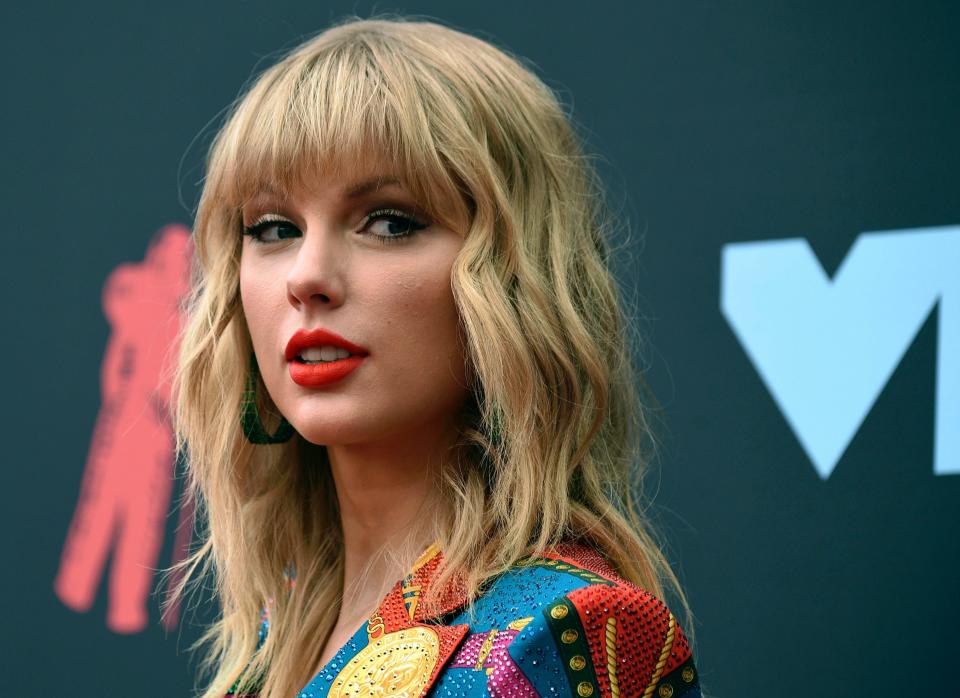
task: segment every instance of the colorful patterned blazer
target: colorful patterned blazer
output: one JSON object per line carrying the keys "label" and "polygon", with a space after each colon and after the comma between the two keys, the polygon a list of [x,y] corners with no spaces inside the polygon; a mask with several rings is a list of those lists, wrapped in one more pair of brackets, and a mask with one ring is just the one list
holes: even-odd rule
{"label": "colorful patterned blazer", "polygon": [[[418,601],[428,588],[443,553],[432,544],[387,596],[374,614],[299,693],[297,698],[356,696],[441,696],[476,697],[565,696],[584,698],[701,698],[699,678],[688,642],[670,610],[654,596],[617,576],[611,566],[589,546],[567,545],[525,561],[487,583],[471,612],[454,585],[442,593],[442,607],[428,616]],[[265,612],[260,628],[261,644],[269,629],[269,615]],[[236,685],[227,696],[256,696],[256,690],[237,693]]]}

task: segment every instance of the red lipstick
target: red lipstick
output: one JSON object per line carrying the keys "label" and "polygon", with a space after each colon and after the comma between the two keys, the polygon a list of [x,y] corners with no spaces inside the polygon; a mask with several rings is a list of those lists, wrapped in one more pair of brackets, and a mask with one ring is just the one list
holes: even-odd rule
{"label": "red lipstick", "polygon": [[[304,387],[321,387],[338,381],[358,368],[368,354],[367,350],[324,328],[306,330],[301,328],[296,331],[287,344],[284,355],[288,363],[289,372],[293,381]],[[323,346],[339,347],[349,352],[351,356],[330,361],[307,363],[298,356],[305,349],[322,347]]]}

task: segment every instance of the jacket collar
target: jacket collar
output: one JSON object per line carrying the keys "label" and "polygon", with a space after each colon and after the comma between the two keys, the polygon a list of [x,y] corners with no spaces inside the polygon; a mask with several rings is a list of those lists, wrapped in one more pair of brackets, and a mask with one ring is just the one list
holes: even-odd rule
{"label": "jacket collar", "polygon": [[[415,646],[421,651],[427,663],[423,665],[424,673],[429,672],[422,684],[417,682],[419,689],[409,686],[418,697],[427,695],[444,667],[450,660],[469,631],[469,624],[448,625],[428,623],[420,601],[430,587],[442,558],[439,547],[433,543],[422,554],[405,577],[394,586],[368,621],[367,630],[369,643],[367,651],[384,658],[398,645],[408,648]],[[462,607],[467,599],[462,586],[452,583],[443,592],[440,607],[430,618],[443,615]]]}
{"label": "jacket collar", "polygon": [[[435,595],[433,607],[429,607],[419,602],[431,592],[444,556],[438,543],[434,541],[413,564],[407,575],[394,586],[381,603],[371,622],[378,617],[385,633],[438,619],[464,607],[470,599],[463,581],[455,576]],[[576,543],[565,543],[530,557],[518,564],[543,564],[553,566],[566,564],[588,570],[607,579],[618,578],[615,569],[593,549],[587,545]]]}
{"label": "jacket collar", "polygon": [[468,599],[465,587],[456,579],[450,581],[436,598],[436,602],[427,615],[426,606],[421,604],[421,600],[432,590],[438,570],[443,558],[439,545],[435,542],[429,546],[414,563],[408,573],[394,586],[381,603],[376,613],[371,617],[369,630],[372,637],[380,636],[375,625],[382,625],[382,631],[386,633],[421,624],[453,612],[464,606]]}
{"label": "jacket collar", "polygon": [[[399,644],[408,648],[414,645],[421,646],[430,663],[423,668],[430,673],[410,695],[424,696],[428,694],[442,671],[463,641],[470,628],[468,624],[445,625],[437,620],[465,606],[469,599],[464,585],[456,576],[435,595],[435,602],[429,613],[420,601],[431,591],[443,558],[439,545],[433,542],[413,564],[407,575],[394,586],[368,621],[367,629],[369,644],[365,651],[387,662],[391,647]],[[602,576],[615,576],[614,571],[596,552],[583,545],[568,544],[529,558],[527,562],[536,565],[541,564],[562,569],[567,564],[588,569]]]}

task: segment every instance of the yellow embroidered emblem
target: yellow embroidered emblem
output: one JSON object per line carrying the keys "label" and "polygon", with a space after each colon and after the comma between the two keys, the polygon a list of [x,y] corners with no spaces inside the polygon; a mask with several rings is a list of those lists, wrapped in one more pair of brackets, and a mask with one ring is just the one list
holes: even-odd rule
{"label": "yellow embroidered emblem", "polygon": [[424,627],[413,627],[383,635],[363,649],[347,663],[334,680],[328,695],[332,698],[376,695],[412,698],[419,696],[428,683],[439,658],[439,638],[434,630]]}

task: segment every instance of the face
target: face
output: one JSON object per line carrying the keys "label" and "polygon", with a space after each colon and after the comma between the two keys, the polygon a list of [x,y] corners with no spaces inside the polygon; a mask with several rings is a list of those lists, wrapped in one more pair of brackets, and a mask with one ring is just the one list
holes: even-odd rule
{"label": "face", "polygon": [[[451,267],[462,245],[462,234],[433,222],[387,169],[373,167],[359,171],[348,181],[319,177],[281,200],[263,192],[242,208],[244,233],[240,269],[241,300],[258,363],[268,393],[287,420],[311,443],[327,445],[364,443],[449,430],[469,393],[469,370],[460,322],[451,289]],[[336,334],[354,348],[314,350],[288,361],[286,354],[293,335],[322,328]],[[329,345],[336,340],[316,335],[304,342],[310,346]],[[331,363],[303,363],[332,357]]]}

